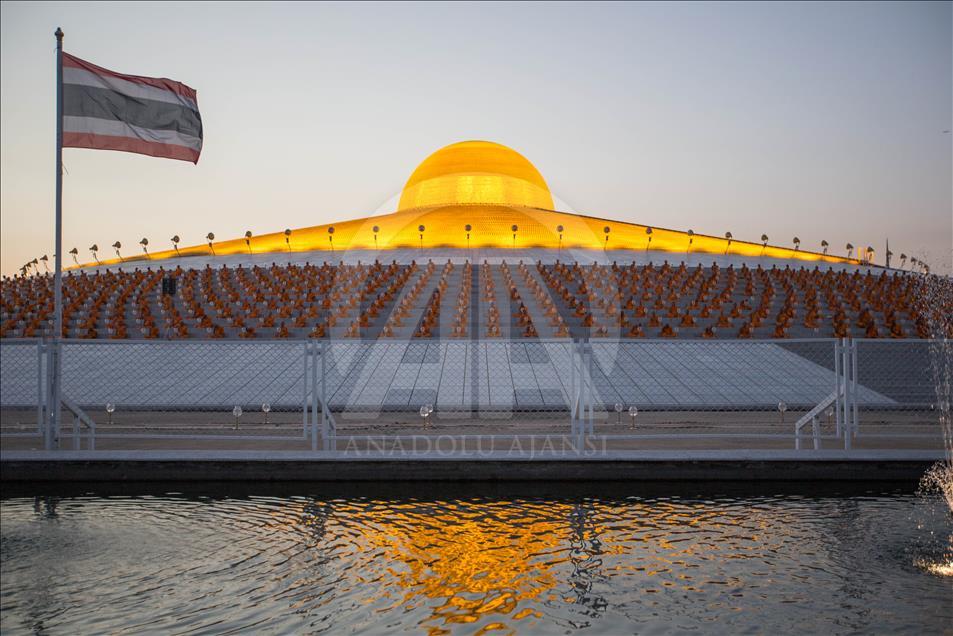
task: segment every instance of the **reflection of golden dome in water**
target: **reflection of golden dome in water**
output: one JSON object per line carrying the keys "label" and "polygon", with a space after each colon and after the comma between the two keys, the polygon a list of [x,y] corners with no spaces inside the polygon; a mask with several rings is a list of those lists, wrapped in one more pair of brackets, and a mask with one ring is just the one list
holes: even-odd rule
{"label": "reflection of golden dome in water", "polygon": [[391,508],[372,506],[349,510],[345,507],[337,507],[338,514],[347,511],[360,519],[362,548],[389,565],[389,581],[404,590],[403,601],[423,605],[430,598],[444,601],[431,607],[432,617],[446,624],[473,623],[489,615],[508,615],[517,620],[530,615],[540,616],[530,607],[519,607],[526,600],[546,598],[560,583],[556,565],[561,562],[543,557],[558,553],[573,508],[567,504],[556,502],[534,513],[525,506],[505,501],[480,501],[449,508],[418,501],[396,521]]}
{"label": "reflection of golden dome in water", "polygon": [[433,153],[418,166],[407,182],[401,195],[398,210],[425,207],[474,204],[497,205],[553,209],[554,203],[546,182],[533,164],[516,151],[500,144],[484,141],[465,141],[446,146]]}

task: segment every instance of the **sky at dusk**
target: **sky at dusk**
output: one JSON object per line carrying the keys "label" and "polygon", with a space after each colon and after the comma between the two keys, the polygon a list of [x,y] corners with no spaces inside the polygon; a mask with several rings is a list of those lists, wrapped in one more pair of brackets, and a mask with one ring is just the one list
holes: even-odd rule
{"label": "sky at dusk", "polygon": [[841,254],[845,243],[875,246],[881,263],[885,238],[894,252],[923,256],[937,270],[949,272],[953,250],[953,66],[952,3],[459,4],[41,3],[3,2],[0,11],[0,271],[9,276],[31,258],[53,253],[55,84],[54,29],[63,27],[66,52],[121,73],[170,77],[196,88],[204,126],[204,149],[198,165],[125,153],[64,149],[64,252],[75,246],[86,261],[90,244],[123,243],[133,255],[142,236],[157,250],[172,247],[167,238],[178,233],[184,245],[200,243],[210,230],[223,239],[327,223],[392,211],[396,196],[417,164],[439,147],[466,139],[486,139],[510,146],[535,163],[557,198],[576,211],[613,219],[758,241],[763,232],[781,246],[797,235],[806,249],[817,249],[824,238]]}

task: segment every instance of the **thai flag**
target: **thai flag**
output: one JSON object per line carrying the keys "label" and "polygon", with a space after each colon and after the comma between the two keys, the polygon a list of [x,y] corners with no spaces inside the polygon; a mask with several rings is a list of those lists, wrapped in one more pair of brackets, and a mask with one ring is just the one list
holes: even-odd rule
{"label": "thai flag", "polygon": [[87,148],[124,151],[197,163],[202,149],[203,135],[196,91],[182,83],[168,79],[127,75],[108,70],[63,52],[62,56],[63,74],[63,147]]}

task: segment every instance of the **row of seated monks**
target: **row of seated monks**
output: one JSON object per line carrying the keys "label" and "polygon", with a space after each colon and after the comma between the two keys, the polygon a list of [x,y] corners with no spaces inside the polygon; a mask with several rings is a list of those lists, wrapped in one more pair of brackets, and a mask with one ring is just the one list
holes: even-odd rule
{"label": "row of seated monks", "polygon": [[810,335],[820,335],[825,312],[831,330],[823,336],[851,337],[849,312],[854,314],[854,324],[864,337],[907,337],[902,321],[906,320],[916,337],[929,337],[928,320],[923,311],[931,309],[913,300],[918,277],[907,275],[881,275],[785,268],[772,270],[727,267],[724,272],[714,265],[707,273],[700,266],[689,272],[683,264],[675,269],[667,263],[660,268],[627,266],[584,266],[558,263],[552,266],[537,264],[537,269],[552,295],[582,327],[591,328],[592,336],[605,333],[599,321],[605,321],[631,337],[646,336],[641,318],[662,337],[677,337],[680,327],[697,327],[701,318],[710,323],[698,334],[703,338],[714,338],[716,330],[737,331],[734,337],[748,338],[757,336],[754,330],[765,324],[770,330],[768,337],[785,338],[798,316],[802,316],[800,323]]}
{"label": "row of seated monks", "polygon": [[456,338],[463,338],[468,336],[468,329],[469,313],[471,301],[473,270],[472,265],[467,261],[462,269],[460,289],[458,293],[451,332],[451,337]]}
{"label": "row of seated monks", "polygon": [[441,300],[445,292],[448,285],[448,276],[452,273],[454,266],[448,261],[441,273],[440,278],[425,307],[419,323],[414,333],[414,337],[419,338],[431,338],[436,334],[439,327],[440,310]]}
{"label": "row of seated monks", "polygon": [[521,297],[507,265],[504,261],[500,267],[503,280],[509,289],[510,305],[514,310],[512,316],[515,320],[516,324],[516,331],[519,331],[523,337],[532,338],[537,338],[538,334],[528,310]]}
{"label": "row of seated monks", "polygon": [[496,293],[492,270],[488,264],[484,262],[480,270],[481,286],[483,290],[483,302],[487,304],[486,329],[486,337],[491,338],[496,338],[502,335],[500,324],[500,316],[498,307],[496,303]]}
{"label": "row of seated monks", "polygon": [[436,266],[431,261],[423,270],[421,274],[400,299],[389,316],[381,332],[381,337],[392,337],[396,336],[395,329],[400,329],[408,318],[419,296],[428,283],[436,270]]}
{"label": "row of seated monks", "polygon": [[[924,297],[924,276],[885,271],[841,271],[785,267],[764,268],[672,265],[583,264],[566,262],[507,265],[455,265],[448,261],[444,266],[395,263],[246,266],[195,269],[71,272],[64,276],[63,337],[98,338],[351,337],[438,337],[443,314],[451,337],[469,337],[477,328],[479,337],[537,337],[544,323],[547,336],[699,337],[759,338],[815,337],[930,338],[953,308]],[[53,305],[51,276],[4,278],[0,287],[0,337],[50,336]],[[178,282],[175,295],[162,295],[162,280],[171,276]],[[502,306],[509,307],[509,330],[501,327]],[[495,275],[504,283],[498,297]],[[470,325],[473,315],[479,316],[480,325]]]}
{"label": "row of seated monks", "polygon": [[[237,268],[143,271],[69,275],[64,278],[64,336],[93,338],[164,337],[225,337],[225,328],[234,328],[242,337],[255,337],[256,329],[268,329],[271,336],[290,336],[289,325],[299,329],[314,325],[316,333],[333,324],[359,303],[363,304],[371,315],[384,310],[415,270],[415,265],[399,266],[395,263],[388,266],[307,266]],[[40,278],[8,280],[4,287],[3,317],[0,321],[6,336],[12,330],[17,336],[34,337],[46,331],[52,312],[52,293],[49,285],[35,284]],[[161,295],[158,290],[163,277],[173,275],[179,284],[176,297]]]}

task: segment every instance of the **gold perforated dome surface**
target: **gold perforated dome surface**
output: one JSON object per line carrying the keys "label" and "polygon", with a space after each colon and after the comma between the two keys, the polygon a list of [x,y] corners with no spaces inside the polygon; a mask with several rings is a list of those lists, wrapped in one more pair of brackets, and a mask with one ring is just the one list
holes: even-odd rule
{"label": "gold perforated dome surface", "polygon": [[550,209],[554,208],[553,200],[546,182],[533,164],[516,151],[500,144],[484,141],[466,141],[449,145],[433,153],[418,166],[407,182],[402,192],[398,210],[417,208],[456,205],[498,205]]}

